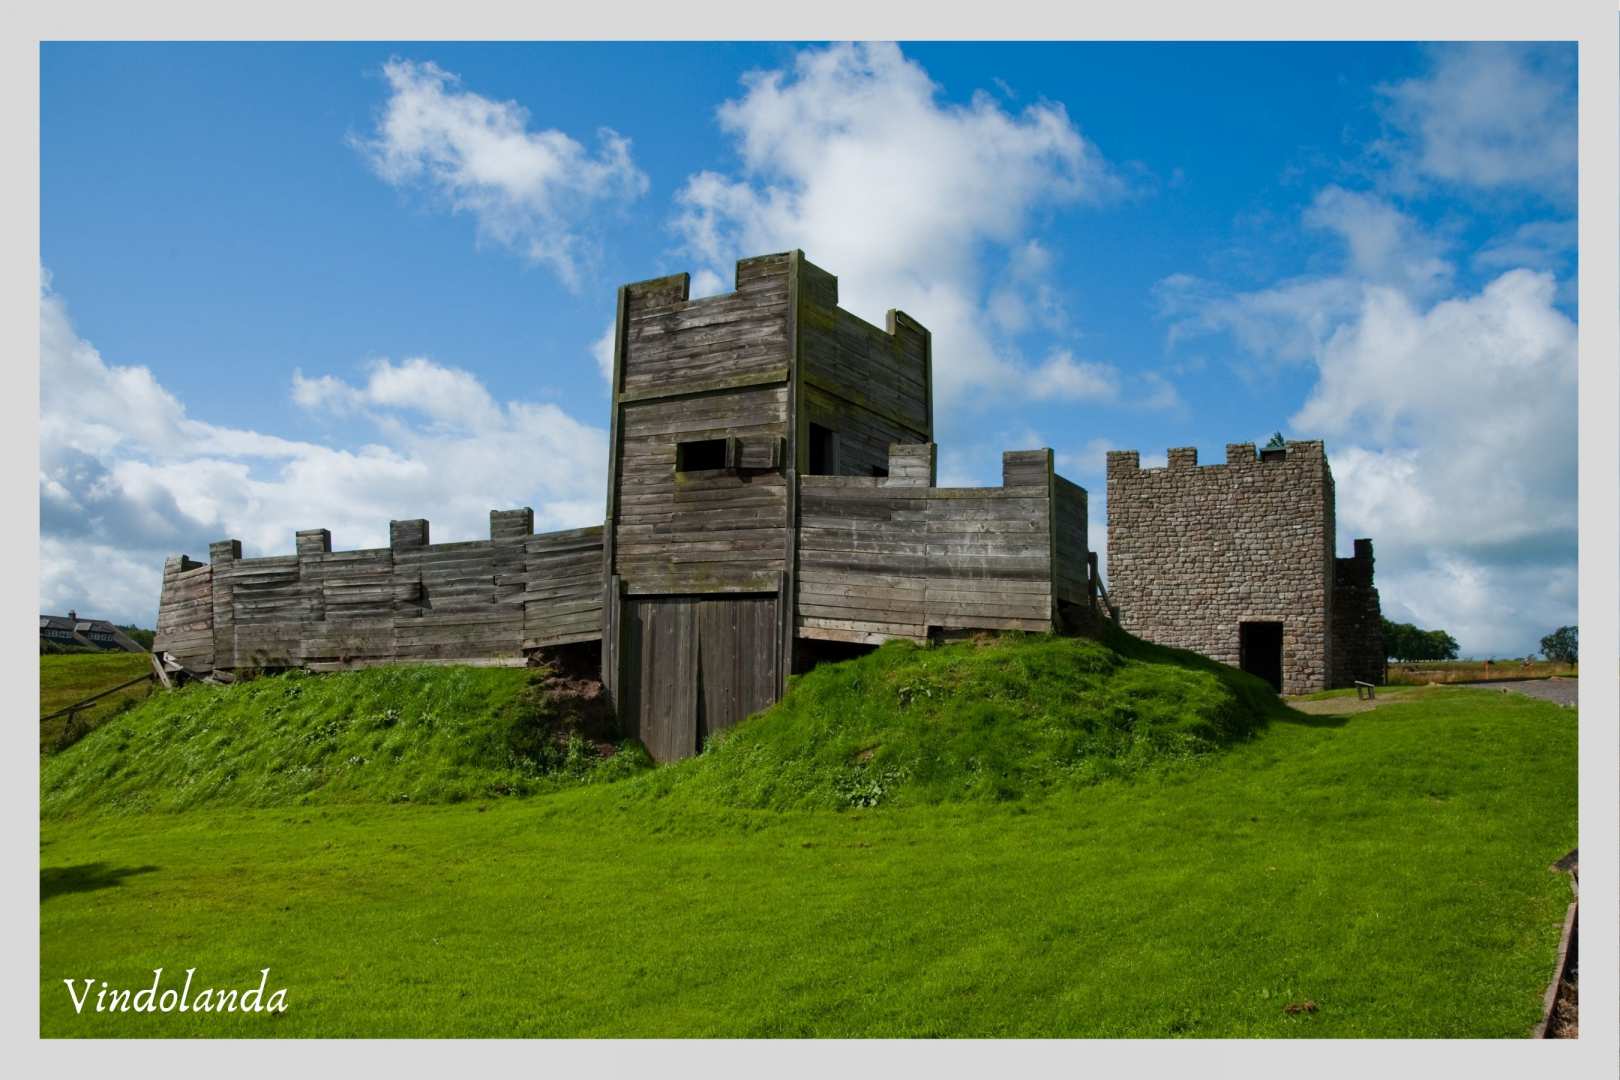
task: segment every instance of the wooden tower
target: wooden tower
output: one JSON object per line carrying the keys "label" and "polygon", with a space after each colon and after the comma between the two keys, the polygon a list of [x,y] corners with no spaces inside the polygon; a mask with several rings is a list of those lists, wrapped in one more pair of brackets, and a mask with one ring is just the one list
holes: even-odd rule
{"label": "wooden tower", "polygon": [[800,476],[887,477],[891,445],[932,443],[930,333],[903,313],[890,310],[882,330],[837,307],[837,280],[795,251],[740,260],[733,292],[692,301],[687,273],[620,287],[615,328],[610,458],[604,542],[603,675],[626,727],[661,761],[691,755],[706,738],[780,698],[793,661]]}

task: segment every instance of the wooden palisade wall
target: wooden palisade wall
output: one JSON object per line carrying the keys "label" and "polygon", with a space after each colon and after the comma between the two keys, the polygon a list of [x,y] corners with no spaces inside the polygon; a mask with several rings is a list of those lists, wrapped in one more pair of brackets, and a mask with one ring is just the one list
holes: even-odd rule
{"label": "wooden palisade wall", "polygon": [[243,559],[239,540],[211,544],[211,564],[197,564],[182,556],[168,560],[154,649],[172,653],[191,671],[300,666],[324,670],[388,662],[524,663],[525,649],[599,639],[601,632],[601,527],[534,535],[532,510],[492,511],[490,540],[430,544],[427,520],[392,521],[388,548],[332,552],[330,534],[322,529],[299,531],[294,555]]}
{"label": "wooden palisade wall", "polygon": [[208,671],[214,669],[214,625],[212,567],[208,564],[197,563],[183,554],[167,558],[164,570],[154,645],[154,650],[172,652],[184,667],[193,670]]}
{"label": "wooden palisade wall", "polygon": [[894,445],[888,478],[804,477],[800,483],[799,589],[796,601],[796,634],[808,638],[874,643],[897,637],[925,641],[932,629],[982,629],[1053,630],[1059,602],[1087,602],[1085,491],[1052,474],[1051,450],[1006,452],[1003,456],[1003,485],[995,488],[940,488],[933,486],[934,446]]}

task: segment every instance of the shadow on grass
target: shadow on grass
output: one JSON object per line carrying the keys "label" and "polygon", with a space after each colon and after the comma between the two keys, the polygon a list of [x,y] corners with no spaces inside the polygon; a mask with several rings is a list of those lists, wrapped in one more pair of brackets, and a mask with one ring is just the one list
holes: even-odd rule
{"label": "shadow on grass", "polygon": [[156,871],[160,868],[152,865],[136,867],[114,867],[102,862],[97,862],[64,867],[45,867],[40,870],[40,894],[42,902],[60,895],[92,891],[121,885],[125,879],[132,876]]}
{"label": "shadow on grass", "polygon": [[1284,705],[1282,712],[1273,717],[1282,722],[1317,728],[1339,728],[1347,725],[1354,714],[1342,713],[1308,714]]}

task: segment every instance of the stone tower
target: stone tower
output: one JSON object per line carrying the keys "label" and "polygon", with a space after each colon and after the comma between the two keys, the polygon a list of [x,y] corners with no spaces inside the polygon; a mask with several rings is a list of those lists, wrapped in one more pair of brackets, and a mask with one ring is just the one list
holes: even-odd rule
{"label": "stone tower", "polygon": [[[1377,592],[1372,586],[1371,542],[1357,541],[1357,559],[1334,560],[1335,487],[1322,441],[1290,441],[1283,447],[1257,452],[1253,443],[1227,444],[1225,464],[1199,466],[1195,448],[1170,449],[1166,467],[1142,469],[1137,451],[1110,451],[1107,464],[1109,585],[1123,628],[1150,641],[1188,649],[1257,674],[1285,693],[1309,693],[1365,676],[1382,644],[1373,645],[1366,627],[1377,627]],[[1340,590],[1353,610],[1337,621],[1334,606]],[[1354,656],[1340,664],[1334,654],[1341,647]]]}

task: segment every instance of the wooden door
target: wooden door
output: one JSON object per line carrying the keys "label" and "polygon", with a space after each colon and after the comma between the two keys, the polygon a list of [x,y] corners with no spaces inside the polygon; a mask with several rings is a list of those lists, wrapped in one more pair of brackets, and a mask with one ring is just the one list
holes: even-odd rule
{"label": "wooden door", "polygon": [[698,748],[696,721],[697,643],[694,600],[687,597],[633,597],[625,602],[623,662],[624,716],[635,718],[635,733],[656,761],[668,761],[691,756]]}
{"label": "wooden door", "polygon": [[700,681],[698,728],[699,745],[706,736],[726,730],[777,700],[780,664],[778,602],[776,595],[750,595],[703,599],[699,604],[698,624]]}
{"label": "wooden door", "polygon": [[634,721],[634,731],[655,761],[672,761],[699,752],[706,736],[723,731],[775,701],[779,684],[778,599],[775,594],[718,596],[634,596],[625,599],[621,653],[621,715]]}

